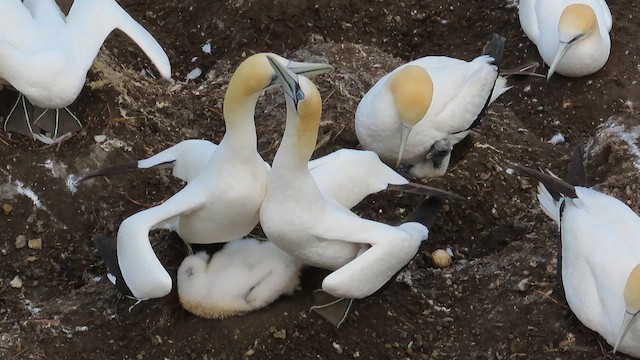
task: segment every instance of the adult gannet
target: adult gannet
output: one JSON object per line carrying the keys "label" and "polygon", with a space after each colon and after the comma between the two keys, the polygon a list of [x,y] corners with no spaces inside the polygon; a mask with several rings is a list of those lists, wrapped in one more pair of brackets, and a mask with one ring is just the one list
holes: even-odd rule
{"label": "adult gannet", "polygon": [[385,161],[410,165],[409,173],[417,178],[442,176],[448,168],[452,147],[464,138],[483,115],[487,106],[508,89],[505,78],[499,75],[497,65],[501,60],[505,39],[494,34],[482,55],[470,62],[443,56],[427,56],[399,67],[379,80],[364,96],[358,106],[355,117],[356,135],[364,148],[375,151]]}
{"label": "adult gannet", "polygon": [[39,132],[46,131],[52,134],[54,140],[61,134],[59,130],[68,131],[78,130],[80,122],[66,107],[74,101],[84,85],[87,73],[107,36],[117,27],[134,40],[151,60],[163,77],[167,79],[171,78],[171,69],[167,55],[152,35],[139,24],[114,0],[75,0],[67,16],[64,15],[54,0],[2,0],[0,4],[0,78],[9,83],[19,94],[4,122],[4,130],[18,132],[39,139],[47,139]]}
{"label": "adult gannet", "polygon": [[[287,121],[283,139],[274,159],[268,182],[267,193],[260,209],[260,223],[267,237],[283,250],[305,264],[335,271],[323,280],[322,289],[333,296],[352,299],[366,297],[382,287],[392,276],[415,256],[421,242],[427,238],[429,232],[427,226],[415,221],[404,223],[396,227],[360,218],[320,190],[309,170],[307,164],[315,148],[321,113],[321,99],[318,90],[310,80],[292,73],[274,59],[268,58],[278,74],[278,79],[283,85],[287,107]],[[341,177],[339,172],[334,175],[341,178],[344,184],[350,179]]]}
{"label": "adult gannet", "polygon": [[609,8],[604,0],[521,0],[519,4],[519,16],[522,29],[532,42],[536,45],[543,60],[550,66],[547,77],[548,80],[555,72],[565,76],[576,77],[590,75],[603,67],[609,57],[611,44],[609,35],[612,25],[612,17]]}
{"label": "adult gannet", "polygon": [[558,265],[567,302],[576,316],[584,325],[600,334],[615,350],[637,357],[640,356],[640,325],[636,322],[640,308],[640,218],[627,205],[615,198],[586,187],[586,173],[584,169],[582,152],[579,147],[573,154],[567,182],[549,173],[521,167],[514,167],[520,172],[528,175],[539,181],[537,198],[543,211],[559,225],[561,237],[561,260]]}
{"label": "adult gannet", "polygon": [[[153,228],[164,227],[175,230],[186,243],[204,244],[230,241],[241,238],[250,232],[258,222],[258,211],[265,194],[268,168],[258,153],[254,119],[254,109],[258,98],[264,89],[276,84],[276,77],[264,54],[256,54],[242,62],[231,78],[224,100],[224,117],[227,130],[222,140],[212,153],[206,165],[195,177],[190,179],[185,187],[162,204],[134,214],[123,221],[118,231],[117,240],[117,262],[122,278],[134,298],[143,299],[160,297],[169,293],[172,286],[171,278],[157,258],[149,242],[148,233]],[[301,73],[315,73],[328,71],[331,67],[325,64],[308,64],[292,62],[280,57],[276,58]]]}

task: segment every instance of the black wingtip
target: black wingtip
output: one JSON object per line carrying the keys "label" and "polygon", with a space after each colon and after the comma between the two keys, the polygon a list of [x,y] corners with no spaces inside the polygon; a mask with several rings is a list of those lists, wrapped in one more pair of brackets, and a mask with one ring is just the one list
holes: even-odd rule
{"label": "black wingtip", "polygon": [[565,181],[570,184],[576,186],[580,186],[587,187],[587,176],[585,167],[584,162],[584,145],[577,145],[574,149],[571,155],[571,159],[569,164]]}
{"label": "black wingtip", "polygon": [[451,192],[433,187],[421,184],[415,183],[408,183],[406,184],[396,185],[390,184],[386,189],[401,191],[410,193],[415,194],[429,196],[434,196],[446,199],[467,200],[467,199],[461,196]]}
{"label": "black wingtip", "polygon": [[79,180],[80,183],[95,177],[109,176],[131,172],[136,171],[141,169],[138,166],[138,161],[134,162],[131,162],[119,164],[102,168],[88,173],[81,177]]}
{"label": "black wingtip", "polygon": [[554,200],[559,201],[561,196],[566,196],[572,198],[577,198],[574,186],[550,174],[541,172],[533,169],[519,166],[513,166],[513,169],[520,173],[531,177],[543,184],[543,185],[550,193],[554,199]]}
{"label": "black wingtip", "polygon": [[125,282],[118,264],[116,240],[102,235],[96,235],[92,238],[95,244],[99,255],[107,267],[109,273],[112,277],[110,280],[122,294],[132,297],[134,296],[132,292]]}
{"label": "black wingtip", "polygon": [[485,46],[483,50],[483,55],[488,55],[494,58],[494,64],[498,65],[501,63],[503,55],[505,43],[506,43],[506,39],[498,34],[493,34],[491,39]]}
{"label": "black wingtip", "polygon": [[435,196],[433,196],[425,200],[411,213],[405,217],[402,221],[402,223],[413,222],[417,222],[429,228],[434,227],[437,217],[439,211],[442,207],[444,205],[445,199]]}

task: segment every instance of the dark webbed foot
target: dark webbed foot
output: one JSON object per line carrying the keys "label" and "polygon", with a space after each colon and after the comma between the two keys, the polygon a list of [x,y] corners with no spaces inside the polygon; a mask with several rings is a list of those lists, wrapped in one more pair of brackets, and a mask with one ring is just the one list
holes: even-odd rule
{"label": "dark webbed foot", "polygon": [[309,309],[319,314],[332,324],[338,329],[346,320],[351,309],[354,299],[337,298],[319,289],[313,292],[315,305]]}

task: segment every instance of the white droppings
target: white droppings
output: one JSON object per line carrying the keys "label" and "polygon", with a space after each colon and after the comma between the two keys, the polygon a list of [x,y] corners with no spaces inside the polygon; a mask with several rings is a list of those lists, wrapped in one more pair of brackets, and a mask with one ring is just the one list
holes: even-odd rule
{"label": "white droppings", "polygon": [[101,143],[107,140],[107,136],[105,135],[96,135],[95,134],[94,139],[96,142],[97,143]]}
{"label": "white droppings", "polygon": [[207,54],[211,54],[212,52],[212,47],[210,43],[207,43],[202,46],[202,51]]}
{"label": "white droppings", "polygon": [[16,191],[20,194],[25,196],[32,200],[33,204],[38,208],[41,209],[45,209],[44,205],[43,205],[38,197],[35,193],[34,191],[29,188],[24,186],[24,185],[25,184],[18,180],[17,179],[14,183],[16,186]]}
{"label": "white droppings", "polygon": [[565,139],[562,133],[558,133],[555,135],[548,141],[547,142],[552,144],[555,145],[565,142]]}
{"label": "white droppings", "polygon": [[411,287],[412,286],[413,286],[412,276],[409,270],[405,269],[396,276],[395,281],[398,282],[404,283]]}
{"label": "white droppings", "polygon": [[526,85],[523,89],[523,92],[527,93],[531,92],[531,88],[532,89],[530,84]]}
{"label": "white droppings", "polygon": [[508,174],[511,175],[515,173],[515,172],[512,168],[508,168],[504,171]]}
{"label": "white droppings", "polygon": [[52,176],[55,177],[60,178],[65,177],[67,173],[66,170],[67,166],[65,164],[56,162],[50,159],[47,159],[44,164],[39,164],[37,165],[42,166],[49,170]]}
{"label": "white droppings", "polygon": [[89,326],[76,326],[75,329],[76,332],[85,332],[89,330],[88,327]]}
{"label": "white droppings", "polygon": [[186,77],[187,81],[196,79],[197,78],[202,74],[202,70],[198,67],[196,67],[196,68],[189,72]]}
{"label": "white droppings", "polygon": [[68,176],[67,177],[65,183],[67,187],[68,190],[74,195],[77,191],[77,186],[79,183],[79,179],[82,177],[72,174]]}
{"label": "white droppings", "polygon": [[105,152],[108,152],[115,149],[122,148],[127,151],[132,151],[132,148],[123,141],[118,139],[110,139],[103,135],[95,135],[94,139],[100,146]]}

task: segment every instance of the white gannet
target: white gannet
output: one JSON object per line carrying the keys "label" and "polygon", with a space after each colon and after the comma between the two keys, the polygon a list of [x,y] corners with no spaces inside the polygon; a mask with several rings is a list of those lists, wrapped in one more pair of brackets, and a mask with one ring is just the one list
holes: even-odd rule
{"label": "white gannet", "polygon": [[547,77],[548,80],[555,72],[565,76],[576,77],[590,75],[603,67],[609,57],[611,44],[609,35],[612,25],[612,17],[608,6],[604,0],[520,0],[519,7],[519,18],[523,31],[536,46],[544,62],[550,66]]}
{"label": "white gannet", "polygon": [[[117,231],[117,252],[108,256],[117,258],[118,269],[110,272],[120,272],[128,293],[139,299],[162,297],[170,292],[172,285],[171,278],[157,258],[149,241],[148,232],[154,228],[165,227],[175,231],[188,244],[203,244],[225,242],[241,238],[249,233],[258,224],[258,211],[265,194],[268,168],[258,153],[254,119],[254,107],[263,90],[276,84],[275,74],[266,59],[265,54],[257,54],[248,58],[240,65],[231,78],[224,100],[224,116],[226,127],[224,138],[212,153],[205,167],[193,178],[189,179],[186,186],[162,204],[137,213],[124,220]],[[303,73],[316,73],[328,71],[332,68],[325,64],[310,64],[290,62],[284,58],[278,57],[283,64]]]}
{"label": "white gannet", "polygon": [[[321,99],[318,90],[310,80],[292,73],[271,57],[270,62],[278,74],[278,79],[283,85],[287,107],[287,121],[283,139],[274,159],[268,182],[267,193],[260,209],[260,223],[269,240],[293,257],[306,264],[334,271],[323,280],[322,289],[333,296],[352,299],[369,296],[381,287],[400,269],[414,257],[422,241],[426,239],[429,232],[427,226],[415,221],[407,222],[396,227],[360,218],[320,190],[307,165],[315,148],[321,113]],[[341,178],[344,185],[350,181],[338,172],[333,175]]]}
{"label": "white gannet", "polygon": [[624,203],[615,198],[586,187],[586,174],[584,170],[582,150],[578,148],[573,154],[567,181],[563,181],[549,172],[541,172],[527,168],[513,167],[539,181],[537,198],[543,211],[559,225],[561,240],[558,268],[567,302],[572,311],[585,326],[599,333],[615,350],[637,357],[640,357],[640,325],[636,322],[640,308],[640,217]]}
{"label": "white gannet", "polygon": [[275,246],[272,242],[253,239],[241,239],[228,242],[223,249],[217,252],[210,258],[205,251],[186,257],[178,269],[177,285],[180,301],[185,309],[196,315],[207,318],[222,318],[247,312],[267,306],[283,294],[291,295],[298,285],[302,264]]}
{"label": "white gannet", "polygon": [[155,65],[162,77],[169,79],[171,75],[170,61],[162,48],[149,32],[138,23],[114,0],[75,0],[66,18],[54,0],[2,0],[0,4],[0,77],[20,93],[4,122],[4,130],[18,132],[44,141],[48,138],[40,133],[40,129],[51,133],[54,140],[66,132],[77,130],[80,126],[78,119],[65,108],[74,101],[84,85],[87,73],[107,36],[117,27],[135,41]]}
{"label": "white gannet", "polygon": [[355,116],[356,135],[364,148],[375,151],[384,161],[393,162],[398,166],[401,162],[410,166],[409,173],[417,178],[442,176],[448,168],[452,147],[464,138],[482,117],[487,106],[508,89],[505,78],[499,75],[497,64],[501,60],[505,39],[495,35],[485,48],[484,54],[470,62],[443,56],[429,56],[418,59],[397,68],[379,80],[364,96],[358,106]]}

